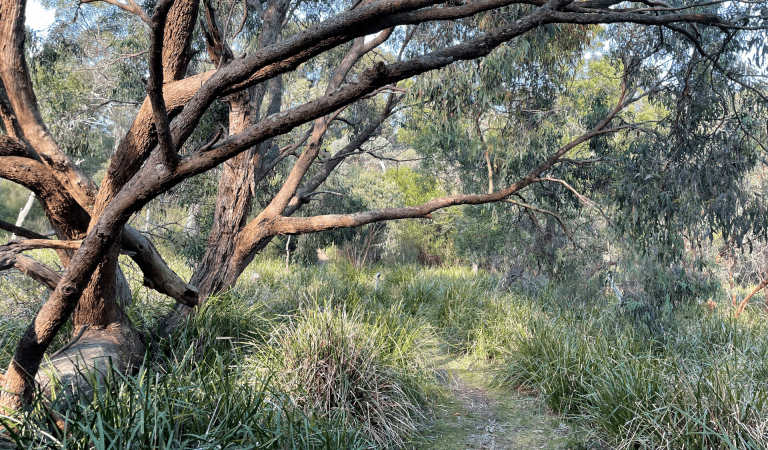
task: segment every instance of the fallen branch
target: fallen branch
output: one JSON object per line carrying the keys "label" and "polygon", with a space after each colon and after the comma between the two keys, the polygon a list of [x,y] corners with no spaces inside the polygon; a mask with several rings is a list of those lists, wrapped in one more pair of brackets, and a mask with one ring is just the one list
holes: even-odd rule
{"label": "fallen branch", "polygon": [[31,258],[16,253],[11,251],[2,251],[0,254],[0,271],[14,268],[52,290],[55,290],[61,279],[61,276],[51,268]]}

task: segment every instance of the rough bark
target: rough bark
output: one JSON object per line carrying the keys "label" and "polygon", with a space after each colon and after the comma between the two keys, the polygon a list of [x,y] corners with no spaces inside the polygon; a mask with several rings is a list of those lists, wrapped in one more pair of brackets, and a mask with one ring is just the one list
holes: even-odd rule
{"label": "rough bark", "polygon": [[[109,190],[96,202],[95,187],[61,151],[45,128],[39,113],[24,57],[24,0],[3,0],[0,4],[0,75],[10,99],[11,107],[29,144],[51,170],[36,170],[36,182],[40,183],[41,174],[51,174],[64,189],[58,190],[71,196],[83,210],[91,210],[93,215],[86,213],[88,219],[77,224],[91,223],[78,231],[81,235],[88,227],[95,231],[97,244],[79,248],[74,261],[86,260],[86,272],[70,266],[64,278],[23,336],[10,367],[5,377],[5,391],[0,396],[0,405],[15,408],[30,398],[34,389],[32,382],[44,353],[54,336],[71,314],[76,327],[87,325],[93,329],[92,333],[101,333],[93,340],[112,340],[107,353],[114,361],[134,358],[143,354],[143,346],[120,305],[119,296],[126,286],[118,269],[117,262],[121,241],[121,229],[127,219],[126,214],[118,214],[119,218],[113,217],[105,229],[97,227],[99,217],[115,190]],[[189,56],[187,51],[179,53],[179,47],[187,50],[196,18],[197,4],[195,0],[176,1],[175,9],[170,14],[169,21],[172,25],[163,62],[170,78],[179,77],[185,72]],[[67,215],[53,213],[53,207],[67,203],[51,201],[46,211],[54,222],[57,217]],[[86,360],[86,364],[97,369],[96,360]],[[82,346],[74,346],[72,351],[83,350]],[[40,189],[49,195],[52,189]],[[78,273],[72,277],[66,278],[73,271]]]}
{"label": "rough bark", "polygon": [[[260,182],[259,178],[266,175],[263,170],[264,156],[272,143],[270,139],[230,159],[223,167],[218,189],[214,214],[214,220],[205,255],[189,282],[199,288],[201,301],[213,293],[218,293],[231,286],[227,281],[233,278],[231,267],[235,263],[232,259],[239,242],[239,234],[247,222],[253,197],[253,187]],[[229,95],[229,135],[236,135],[258,120],[261,107],[269,85],[278,87],[269,89],[271,98],[264,117],[280,112],[282,100],[282,84],[279,77],[269,82],[256,86],[251,97],[248,90]],[[290,1],[280,0],[268,6],[265,13],[261,33],[258,44],[260,48],[273,44],[278,40]],[[220,63],[231,57],[231,52],[221,41],[222,37],[212,7],[206,2],[208,28],[207,39],[208,50],[213,60]],[[235,274],[235,279],[242,271]]]}
{"label": "rough bark", "polygon": [[[214,220],[205,255],[189,282],[198,288],[203,300],[211,293],[221,292],[224,287],[222,273],[228,264],[236,246],[238,234],[244,225],[250,211],[252,196],[251,184],[253,176],[252,166],[253,152],[247,150],[224,164],[217,193]],[[235,134],[245,127],[249,110],[249,99],[247,95],[233,95],[229,97],[230,109],[230,133]]]}
{"label": "rough bark", "polygon": [[[310,165],[303,165],[303,172],[294,170],[288,179],[294,181],[285,183],[276,197],[254,221],[246,227],[244,222],[247,214],[239,214],[237,223],[228,223],[222,225],[235,233],[211,232],[218,242],[209,242],[209,247],[200,269],[195,273],[199,275],[201,291],[204,295],[218,292],[231,288],[258,251],[264,247],[275,235],[266,234],[254,239],[254,234],[266,218],[283,214],[297,193],[298,187]],[[326,89],[326,95],[338,89],[342,84],[355,64],[367,53],[385,41],[390,35],[392,30],[387,30],[366,43],[364,38],[357,38],[332,75]],[[320,149],[331,122],[342,110],[338,110],[332,115],[320,117],[315,122],[308,141],[300,159],[313,161]],[[340,156],[325,164],[323,171],[312,179],[306,189],[314,189],[326,179],[337,165],[342,161],[346,149],[342,149]],[[353,141],[358,149],[382,123],[383,117],[362,133],[363,139],[359,136]],[[234,211],[231,206],[233,195],[218,196],[217,205],[229,214]],[[288,215],[292,214],[303,204],[307,202],[309,192],[303,192],[301,201],[297,201]],[[267,112],[268,116],[279,111],[279,101],[276,105],[274,98]],[[226,173],[222,178],[222,185],[227,180],[227,187],[232,184]],[[246,172],[241,171],[240,179],[247,183]],[[391,110],[391,101],[385,109],[388,115]],[[259,171],[261,176],[267,175],[263,172]],[[264,148],[270,145],[268,140]]]}
{"label": "rough bark", "polygon": [[[179,0],[173,3],[166,19],[162,52],[163,80],[165,84],[162,88],[164,103],[170,117],[183,106],[212,74],[211,72],[181,81],[186,71],[189,60],[189,49],[198,11],[198,0]],[[120,142],[100,188],[93,215],[98,216],[130,178],[134,176],[158,142],[155,130],[155,119],[151,103],[148,98],[142,105],[130,129]]]}
{"label": "rough bark", "polygon": [[[38,372],[43,356],[56,335],[78,305],[80,299],[85,290],[92,286],[93,274],[103,262],[116,253],[112,251],[119,238],[123,227],[133,211],[128,211],[124,208],[115,207],[113,211],[103,214],[99,221],[91,230],[76,253],[53,293],[42,307],[22,337],[5,376],[4,388],[0,395],[0,406],[16,410],[31,399],[35,391],[34,379]],[[89,312],[87,307],[81,310],[81,317],[86,316]],[[96,313],[97,319],[114,315]],[[115,303],[113,299],[105,298],[106,303]],[[108,313],[112,313],[114,306],[108,306]],[[101,267],[103,273],[110,267]],[[114,327],[123,324],[108,324]],[[131,338],[124,341],[135,341]]]}

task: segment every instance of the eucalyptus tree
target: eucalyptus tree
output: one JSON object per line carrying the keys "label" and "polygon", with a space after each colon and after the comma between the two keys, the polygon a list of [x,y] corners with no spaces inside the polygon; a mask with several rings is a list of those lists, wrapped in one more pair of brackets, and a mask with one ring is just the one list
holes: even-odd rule
{"label": "eucalyptus tree", "polygon": [[[25,0],[1,0],[0,5],[0,77],[6,95],[0,105],[5,134],[0,135],[0,176],[34,190],[59,239],[51,241],[20,229],[17,234],[31,239],[6,245],[6,253],[41,247],[57,249],[66,269],[59,279],[49,281],[55,289],[22,337],[3,381],[0,405],[16,409],[31,398],[40,363],[54,336],[71,316],[79,340],[60,355],[57,370],[84,356],[87,364],[101,364],[108,356],[120,371],[138,364],[145,348],[116,296],[118,253],[127,252],[143,271],[146,285],[172,297],[189,308],[199,304],[203,295],[231,286],[254,255],[274,236],[300,234],[389,220],[422,217],[447,206],[501,201],[541,180],[543,174],[570,152],[592,139],[637,127],[620,119],[622,111],[643,96],[635,80],[639,67],[657,56],[651,50],[627,60],[616,98],[585,122],[585,127],[551,142],[547,154],[517,176],[483,194],[452,194],[418,205],[305,217],[292,217],[301,206],[317,197],[318,187],[346,157],[354,155],[401,103],[404,81],[458,62],[479,59],[527,34],[553,24],[589,25],[622,23],[635,24],[665,37],[683,36],[678,52],[717,62],[712,76],[733,78],[747,86],[753,80],[731,71],[722,57],[734,49],[712,55],[708,39],[744,42],[764,28],[765,22],[755,2],[645,2],[542,0],[477,0],[473,1],[383,0],[336,2],[297,2],[277,0],[220,3],[192,0],[160,0],[148,11],[132,0],[103,0],[140,19],[147,33],[147,71],[134,76],[146,78],[146,98],[117,146],[103,179],[98,187],[68,156],[43,119],[25,55]],[[171,271],[147,238],[125,224],[148,202],[190,178],[224,164],[217,200],[215,225],[203,263],[190,284]],[[325,81],[313,75],[321,87],[313,99],[287,103],[281,77],[334,51],[339,54]],[[370,115],[346,147],[330,155],[322,145],[331,124],[349,107],[378,96],[378,112]],[[259,179],[284,164],[287,175],[274,196],[248,221],[248,210]],[[219,99],[228,103],[228,126],[197,146],[191,138],[205,115]],[[199,16],[211,67],[189,67],[198,48],[192,47]],[[307,123],[308,128],[300,139],[275,149],[274,141]],[[412,41],[413,32],[424,28],[436,38]],[[373,56],[379,45],[387,45],[392,57]],[[239,35],[250,26],[252,41]],[[751,46],[763,48],[764,40],[754,39]],[[456,27],[456,32],[445,34],[446,24]]]}

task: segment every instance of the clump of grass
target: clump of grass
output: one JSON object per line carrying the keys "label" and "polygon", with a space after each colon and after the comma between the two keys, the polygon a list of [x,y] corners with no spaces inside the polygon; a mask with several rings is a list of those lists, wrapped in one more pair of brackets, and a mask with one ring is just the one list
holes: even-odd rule
{"label": "clump of grass", "polygon": [[764,331],[759,330],[749,321],[737,323],[728,317],[681,311],[677,322],[663,334],[651,339],[643,329],[603,312],[591,316],[555,308],[545,302],[534,308],[528,318],[520,323],[498,378],[504,384],[513,386],[522,384],[540,391],[553,411],[584,417],[608,444],[619,449],[684,449],[717,448],[768,449],[768,390],[765,385],[768,366],[761,357],[768,354]]}
{"label": "clump of grass", "polygon": [[595,363],[592,353],[595,337],[586,338],[584,326],[574,329],[563,329],[558,322],[549,320],[546,316],[537,315],[531,317],[525,327],[519,326],[515,334],[514,351],[507,357],[507,363],[500,371],[497,379],[500,383],[515,386],[523,385],[537,389],[541,392],[548,406],[558,412],[575,413],[579,411],[580,398],[589,392],[591,381],[588,379]]}
{"label": "clump of grass", "polygon": [[35,409],[16,417],[0,416],[0,428],[5,427],[18,448],[33,449],[205,449],[228,448],[283,449],[359,449],[364,441],[355,428],[350,428],[343,417],[322,417],[295,407],[290,398],[272,384],[270,371],[255,372],[245,363],[247,356],[263,345],[266,333],[275,324],[264,316],[260,307],[243,303],[236,296],[224,295],[211,299],[166,341],[157,344],[153,355],[135,376],[112,373],[92,379],[94,396],[54,404],[54,408],[67,424],[66,433],[57,433],[50,425],[50,415],[40,400]]}
{"label": "clump of grass", "polygon": [[239,367],[226,364],[226,357],[209,355],[207,364],[193,364],[190,350],[168,374],[145,368],[134,377],[110,373],[107,378],[111,390],[96,386],[93,400],[80,399],[67,405],[67,410],[58,412],[66,423],[65,433],[56,433],[47,422],[47,416],[39,406],[36,412],[17,417],[0,416],[0,421],[10,433],[17,448],[30,449],[132,449],[204,449],[237,448],[271,449],[336,449],[357,448],[358,444],[354,431],[347,430],[340,421],[334,422],[305,415],[288,403],[289,399],[270,387],[268,378],[251,379],[247,384],[241,382],[245,375]]}
{"label": "clump of grass", "polygon": [[[412,319],[401,317],[396,321],[391,315],[369,323],[359,310],[348,312],[344,308],[328,306],[303,310],[288,323],[280,326],[273,332],[269,347],[258,358],[260,365],[274,371],[274,384],[290,395],[294,403],[308,415],[316,415],[331,421],[344,420],[348,429],[357,429],[373,447],[401,446],[416,432],[418,419],[422,416],[422,406],[431,390],[431,373],[422,360],[423,345],[430,339],[428,330]],[[390,313],[382,310],[380,315],[385,316]]]}

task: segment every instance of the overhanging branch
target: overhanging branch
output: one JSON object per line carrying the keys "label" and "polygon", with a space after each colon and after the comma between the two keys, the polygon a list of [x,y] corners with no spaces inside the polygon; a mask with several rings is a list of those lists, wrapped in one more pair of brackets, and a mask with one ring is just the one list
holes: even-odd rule
{"label": "overhanging branch", "polygon": [[390,208],[350,214],[343,214],[325,215],[310,217],[278,217],[271,219],[267,225],[270,234],[299,234],[333,229],[353,227],[386,220],[393,220],[409,218],[423,218],[437,210],[452,206],[463,205],[474,205],[502,201],[506,199],[511,195],[537,181],[542,173],[549,169],[563,156],[581,144],[597,136],[617,132],[625,127],[607,128],[615,116],[624,108],[631,103],[631,95],[628,99],[626,85],[623,81],[620,97],[614,109],[596,126],[570,142],[555,152],[542,164],[530,172],[520,180],[505,189],[496,192],[485,194],[459,194],[440,197],[418,206]]}

